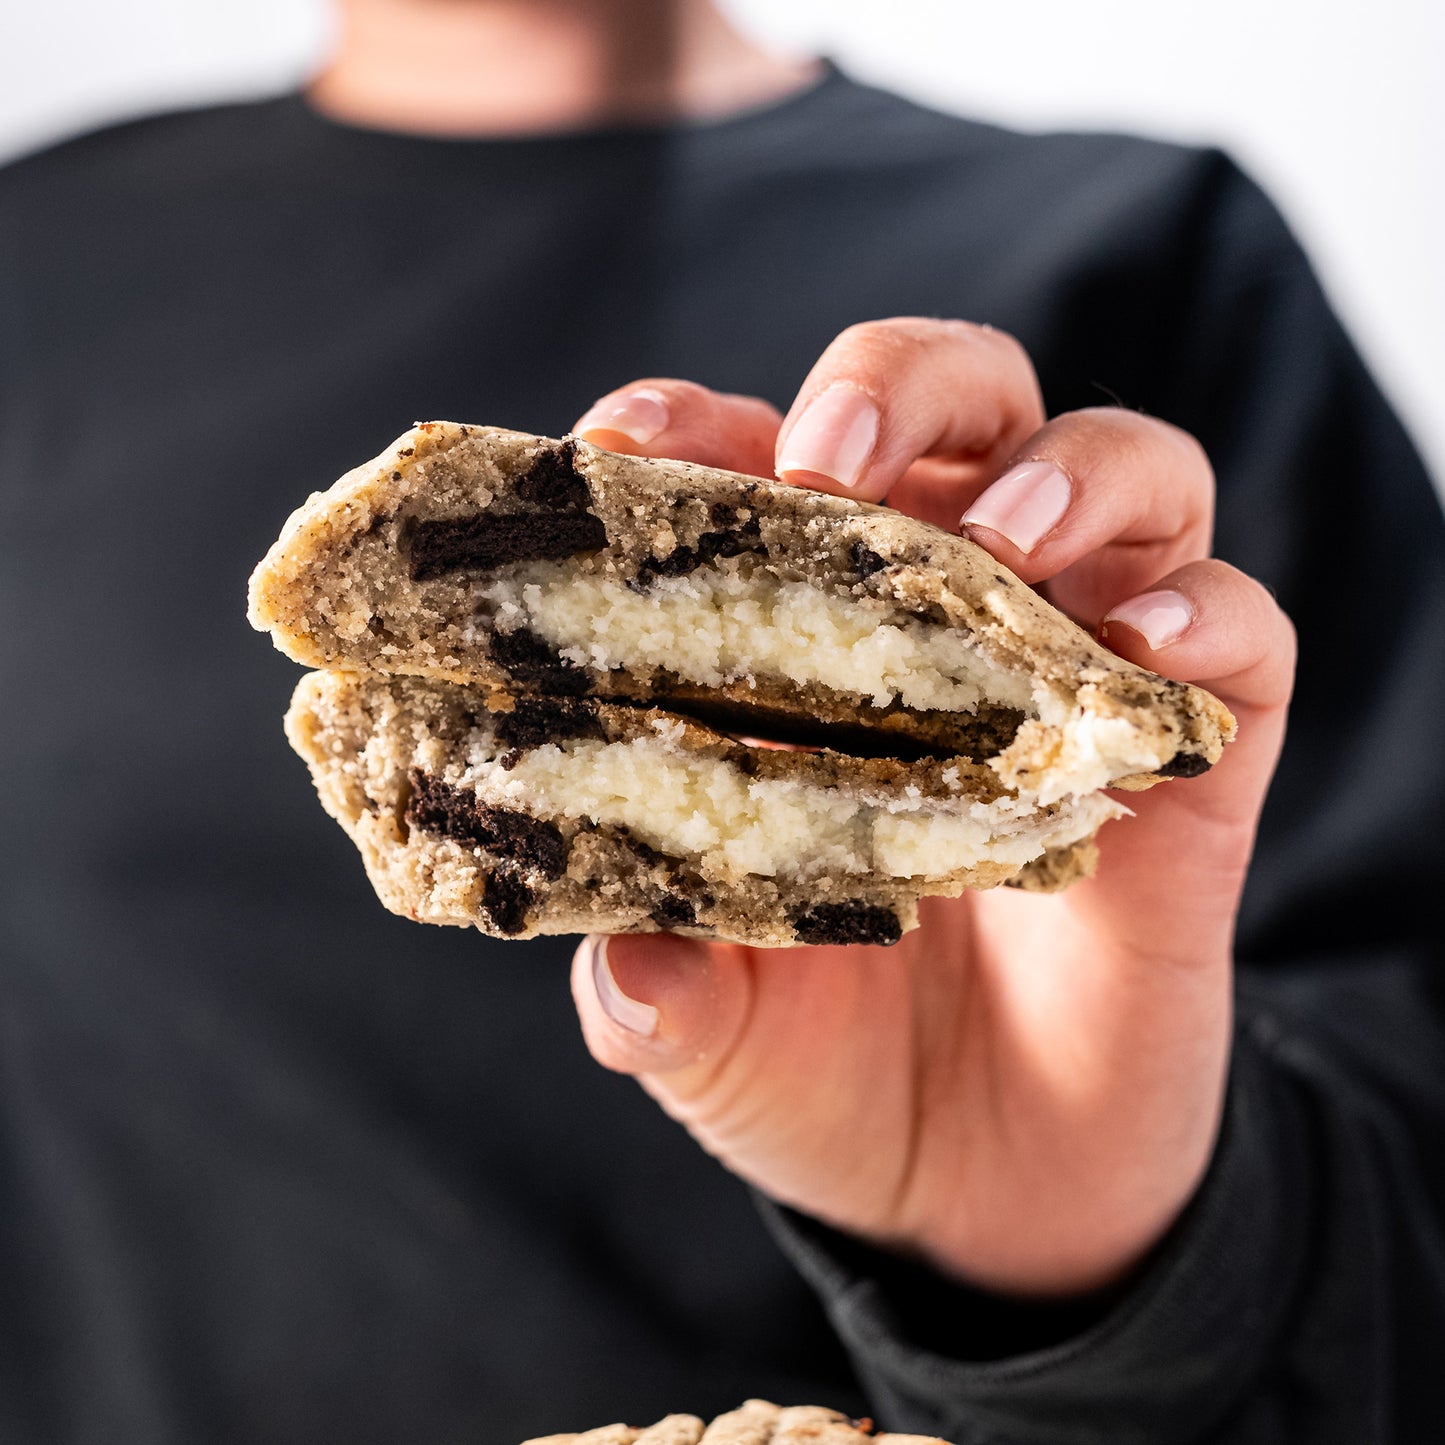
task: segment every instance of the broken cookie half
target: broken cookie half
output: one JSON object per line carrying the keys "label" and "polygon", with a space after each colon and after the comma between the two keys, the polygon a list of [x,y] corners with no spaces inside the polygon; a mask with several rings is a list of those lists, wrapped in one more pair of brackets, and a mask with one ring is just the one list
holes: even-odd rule
{"label": "broken cookie half", "polygon": [[667,928],[760,943],[893,941],[916,921],[917,898],[1008,881],[1055,888],[1089,870],[1093,832],[1123,808],[1103,791],[1205,772],[1234,731],[1231,715],[1205,691],[1154,676],[1115,657],[970,542],[886,509],[693,465],[616,456],[580,441],[429,422],[298,510],[251,580],[251,619],[295,659],[333,671],[303,681],[287,721],[290,739],[310,764],[325,803],[359,845],[383,902],[415,918],[477,925],[498,935]]}
{"label": "broken cookie half", "polygon": [[1043,858],[1054,871],[1077,874],[1090,862],[1092,834],[1120,807],[1101,791],[1040,805],[1005,789],[992,769],[961,758],[861,758],[831,750],[782,750],[750,744],[669,712],[570,698],[500,699],[478,688],[411,677],[323,671],[304,678],[287,717],[287,735],[313,772],[323,804],[356,842],[383,903],[422,922],[480,925],[496,935],[666,929],[763,945],[893,943],[915,923],[918,896],[1002,883]]}
{"label": "broken cookie half", "polygon": [[813,1406],[780,1407],[764,1400],[749,1400],[736,1410],[730,1411],[705,1424],[699,1417],[683,1414],[670,1415],[650,1427],[605,1426],[577,1434],[559,1434],[530,1440],[523,1445],[947,1445],[934,1437],[886,1433],[874,1435],[870,1421],[854,1421],[834,1410]]}

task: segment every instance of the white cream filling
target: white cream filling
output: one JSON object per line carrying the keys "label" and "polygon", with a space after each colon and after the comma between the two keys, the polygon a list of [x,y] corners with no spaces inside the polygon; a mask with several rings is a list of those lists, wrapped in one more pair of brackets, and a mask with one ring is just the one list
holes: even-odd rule
{"label": "white cream filling", "polygon": [[541,635],[573,663],[598,667],[665,668],[706,687],[764,676],[855,694],[882,708],[897,700],[916,709],[974,712],[982,700],[1032,712],[1034,704],[1029,679],[996,665],[968,635],[903,616],[880,600],[843,598],[802,582],[778,583],[740,566],[738,558],[679,577],[659,579],[645,592],[635,592],[617,580],[581,574],[564,563],[535,563],[484,588],[502,630],[523,626]]}
{"label": "white cream filling", "polygon": [[[991,763],[1006,784],[1045,807],[1069,796],[1085,796],[1109,785],[1114,779],[1158,769],[1174,752],[1171,738],[1146,734],[1127,718],[1106,716],[1052,696],[1044,696],[1041,720],[1026,722],[1008,749]],[[1020,765],[1028,769],[1023,774],[1016,771]]]}
{"label": "white cream filling", "polygon": [[807,879],[822,874],[880,874],[900,878],[938,878],[991,861],[1019,868],[1049,849],[1076,841],[1125,810],[1101,793],[1079,799],[1041,817],[1033,803],[1010,797],[987,803],[926,797],[914,786],[897,795],[862,788],[824,787],[798,780],[749,778],[730,763],[687,752],[669,740],[677,725],[662,723],[656,736],[618,743],[581,740],[535,748],[507,771],[491,758],[492,748],[479,738],[461,785],[475,788],[486,802],[545,816],[586,816],[601,824],[626,826],[639,840],[667,854],[697,858],[704,875],[728,882],[749,874]]}
{"label": "white cream filling", "polygon": [[993,764],[1010,788],[1043,806],[1093,793],[1120,776],[1155,770],[1166,760],[1166,740],[1146,735],[1128,719],[1091,712],[1068,693],[996,664],[968,634],[903,615],[880,599],[847,599],[802,582],[780,583],[754,571],[745,559],[731,559],[681,577],[659,579],[641,594],[612,579],[588,575],[567,563],[533,563],[487,584],[482,592],[503,632],[522,626],[542,636],[570,662],[603,670],[663,668],[702,686],[778,677],[800,686],[815,683],[883,707],[897,701],[913,709],[972,713],[984,702],[1019,709],[1028,718],[1015,742]]}

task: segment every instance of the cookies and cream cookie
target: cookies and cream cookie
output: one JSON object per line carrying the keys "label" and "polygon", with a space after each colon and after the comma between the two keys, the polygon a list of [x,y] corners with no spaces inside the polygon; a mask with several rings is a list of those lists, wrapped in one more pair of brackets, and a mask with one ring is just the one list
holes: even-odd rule
{"label": "cookies and cream cookie", "polygon": [[882,508],[698,466],[617,456],[584,443],[447,423],[424,423],[296,512],[251,580],[251,620],[294,658],[327,669],[302,681],[287,720],[288,736],[310,765],[324,804],[356,842],[386,906],[419,920],[475,925],[497,935],[667,929],[760,944],[892,942],[916,923],[919,898],[1002,883],[1058,889],[1092,868],[1094,832],[1125,809],[1104,791],[1196,775],[1216,762],[1234,720],[1208,692],[1150,674],[1114,656],[969,541]]}
{"label": "cookies and cream cookie", "polygon": [[671,1415],[649,1427],[605,1426],[578,1434],[559,1434],[526,1441],[523,1445],[947,1445],[934,1437],[888,1433],[874,1434],[869,1421],[854,1421],[836,1411],[814,1406],[782,1407],[760,1400],[748,1400],[740,1408],[717,1417],[708,1425],[694,1415]]}
{"label": "cookies and cream cookie", "polygon": [[624,457],[570,439],[562,442],[496,429],[426,422],[296,512],[251,580],[251,620],[292,657],[308,665],[415,675],[479,684],[504,692],[581,696],[675,708],[727,728],[886,754],[918,749],[986,761],[1010,788],[1046,803],[1143,775],[1189,777],[1216,762],[1234,721],[1209,693],[1144,672],[1109,652],[971,542],[885,508],[689,464]]}
{"label": "cookies and cream cookie", "polygon": [[1033,869],[1044,886],[1057,887],[1089,868],[1097,827],[1123,810],[1107,793],[1093,792],[1041,805],[1007,790],[991,768],[960,758],[862,758],[831,750],[778,750],[732,737],[670,712],[579,698],[502,698],[478,688],[421,678],[321,671],[302,679],[286,719],[288,737],[311,768],[323,805],[357,843],[377,893],[391,910],[425,922],[474,925],[496,935],[667,930],[765,945],[804,943],[893,943],[916,922],[918,898],[1000,883]]}

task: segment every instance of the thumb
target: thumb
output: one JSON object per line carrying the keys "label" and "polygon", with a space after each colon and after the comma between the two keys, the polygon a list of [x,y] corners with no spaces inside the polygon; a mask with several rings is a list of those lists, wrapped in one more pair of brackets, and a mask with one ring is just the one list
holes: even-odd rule
{"label": "thumb", "polygon": [[588,937],[576,951],[573,990],[586,1042],[595,1059],[610,1069],[634,1075],[655,1101],[733,1172],[778,1201],[811,1211],[838,1226],[869,1232],[894,1219],[913,1134],[914,1058],[908,1036],[910,1011],[909,971],[889,949],[809,947],[767,951],[658,934]]}
{"label": "thumb", "polygon": [[573,960],[572,989],[587,1046],[595,1059],[610,1070],[640,1076],[665,1075],[665,1093],[679,1101],[697,1095],[717,1072],[742,1034],[752,995],[751,976],[741,949],[662,934],[587,936],[578,948]]}

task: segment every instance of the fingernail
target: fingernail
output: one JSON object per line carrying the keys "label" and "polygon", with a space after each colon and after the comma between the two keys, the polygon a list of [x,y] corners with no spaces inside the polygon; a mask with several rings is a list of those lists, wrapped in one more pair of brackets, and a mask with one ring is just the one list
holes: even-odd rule
{"label": "fingernail", "polygon": [[777,459],[777,473],[804,472],[818,474],[848,488],[856,487],[877,441],[880,417],[872,400],[848,385],[834,385],[823,391],[807,405],[790,432]]}
{"label": "fingernail", "polygon": [[1194,610],[1187,597],[1170,590],[1160,590],[1141,594],[1111,609],[1101,624],[1101,634],[1113,622],[1131,627],[1145,638],[1151,648],[1156,650],[1177,640],[1194,621]]}
{"label": "fingernail", "polygon": [[639,445],[650,442],[669,426],[669,411],[665,397],[652,388],[640,388],[601,401],[588,410],[572,429],[578,435],[604,431],[621,433]]}
{"label": "fingernail", "polygon": [[592,973],[595,990],[603,1011],[612,1022],[629,1033],[646,1038],[656,1034],[660,1015],[655,1007],[634,999],[623,992],[616,982],[607,959],[608,939],[604,936],[592,936],[588,941],[592,954]]}
{"label": "fingernail", "polygon": [[1000,534],[1022,552],[1029,553],[1061,519],[1067,510],[1071,497],[1071,485],[1066,475],[1049,461],[1035,460],[1014,467],[990,485],[961,518],[961,526],[974,525],[986,527]]}

